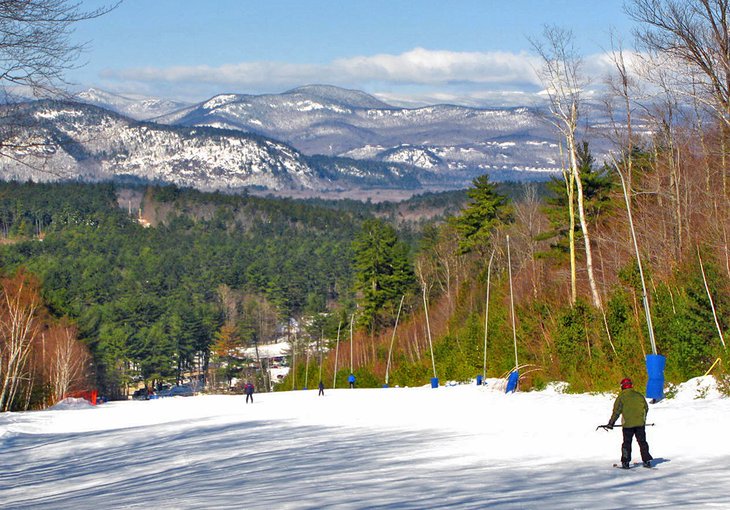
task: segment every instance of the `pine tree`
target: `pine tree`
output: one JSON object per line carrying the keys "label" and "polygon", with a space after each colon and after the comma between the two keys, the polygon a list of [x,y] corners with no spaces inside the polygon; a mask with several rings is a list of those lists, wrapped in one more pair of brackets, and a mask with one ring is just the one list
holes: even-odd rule
{"label": "pine tree", "polygon": [[[579,171],[583,185],[585,211],[589,223],[595,227],[597,222],[611,209],[610,194],[615,184],[615,175],[604,166],[597,168],[588,143],[584,140],[577,148]],[[545,201],[544,211],[551,225],[551,230],[540,236],[541,240],[553,239],[552,249],[556,252],[562,254],[568,252],[568,246],[569,216],[567,204],[569,200],[565,183],[562,179],[552,178],[547,186],[551,194]],[[576,239],[582,238],[582,232],[576,220],[575,223],[575,235]]]}
{"label": "pine tree", "polygon": [[353,243],[355,279],[355,288],[361,295],[360,304],[362,308],[358,313],[360,325],[365,325],[373,331],[388,323],[394,317],[395,309],[401,296],[411,290],[416,280],[408,256],[408,249],[405,244],[399,241],[394,228],[380,219],[369,219],[364,222],[361,230]]}
{"label": "pine tree", "polygon": [[459,249],[461,253],[467,253],[475,250],[481,253],[486,251],[487,246],[495,228],[502,224],[513,221],[512,210],[508,198],[496,192],[496,185],[490,182],[488,175],[486,174],[473,179],[473,187],[466,192],[469,199],[466,206],[460,215],[453,217],[452,224],[460,235]]}

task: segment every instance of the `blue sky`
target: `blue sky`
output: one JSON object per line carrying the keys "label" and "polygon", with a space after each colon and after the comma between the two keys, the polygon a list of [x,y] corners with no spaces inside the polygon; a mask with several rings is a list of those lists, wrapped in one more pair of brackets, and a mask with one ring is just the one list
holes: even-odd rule
{"label": "blue sky", "polygon": [[[572,30],[578,47],[586,57],[586,71],[600,79],[599,53],[609,47],[609,30],[614,30],[631,47],[630,22],[623,12],[623,0],[171,0],[126,0],[116,9],[103,17],[78,24],[74,38],[89,42],[88,51],[83,55],[84,67],[68,74],[68,78],[82,88],[93,86],[120,93],[133,93],[196,101],[221,93],[278,93],[305,84],[324,83],[362,90],[393,103],[410,104],[445,102],[478,105],[529,103],[540,88],[534,72],[535,58],[529,38],[539,37],[546,23]],[[82,2],[88,9],[100,6],[100,0]]]}

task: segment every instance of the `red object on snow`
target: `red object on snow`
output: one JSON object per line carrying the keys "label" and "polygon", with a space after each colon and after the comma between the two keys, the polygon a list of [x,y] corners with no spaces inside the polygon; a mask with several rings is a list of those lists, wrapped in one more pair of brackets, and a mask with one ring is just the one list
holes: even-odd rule
{"label": "red object on snow", "polygon": [[88,401],[93,405],[97,404],[98,391],[94,389],[95,390],[85,390],[68,393],[63,398],[82,398]]}

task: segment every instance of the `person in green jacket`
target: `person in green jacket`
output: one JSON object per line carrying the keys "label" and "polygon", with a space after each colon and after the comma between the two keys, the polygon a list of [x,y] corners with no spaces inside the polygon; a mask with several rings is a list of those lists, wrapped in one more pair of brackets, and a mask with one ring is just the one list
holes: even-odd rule
{"label": "person in green jacket", "polygon": [[650,454],[645,432],[646,418],[648,411],[648,405],[644,396],[639,392],[633,389],[633,384],[630,378],[624,378],[621,382],[621,392],[615,400],[612,414],[607,426],[612,429],[618,419],[622,415],[623,442],[621,449],[621,467],[627,470],[630,466],[633,436],[635,436],[640,449],[641,456],[644,467],[651,467],[651,462],[653,458]]}

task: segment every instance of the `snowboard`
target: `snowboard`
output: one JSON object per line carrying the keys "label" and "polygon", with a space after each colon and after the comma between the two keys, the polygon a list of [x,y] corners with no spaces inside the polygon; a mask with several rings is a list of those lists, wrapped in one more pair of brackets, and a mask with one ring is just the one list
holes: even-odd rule
{"label": "snowboard", "polygon": [[[631,464],[630,465],[629,469],[632,469],[638,467],[644,467],[647,469],[656,469],[653,465],[648,467],[642,465],[644,464],[640,462],[635,462]],[[617,463],[614,463],[612,467],[620,469],[624,469],[626,468],[622,468],[621,464]]]}

